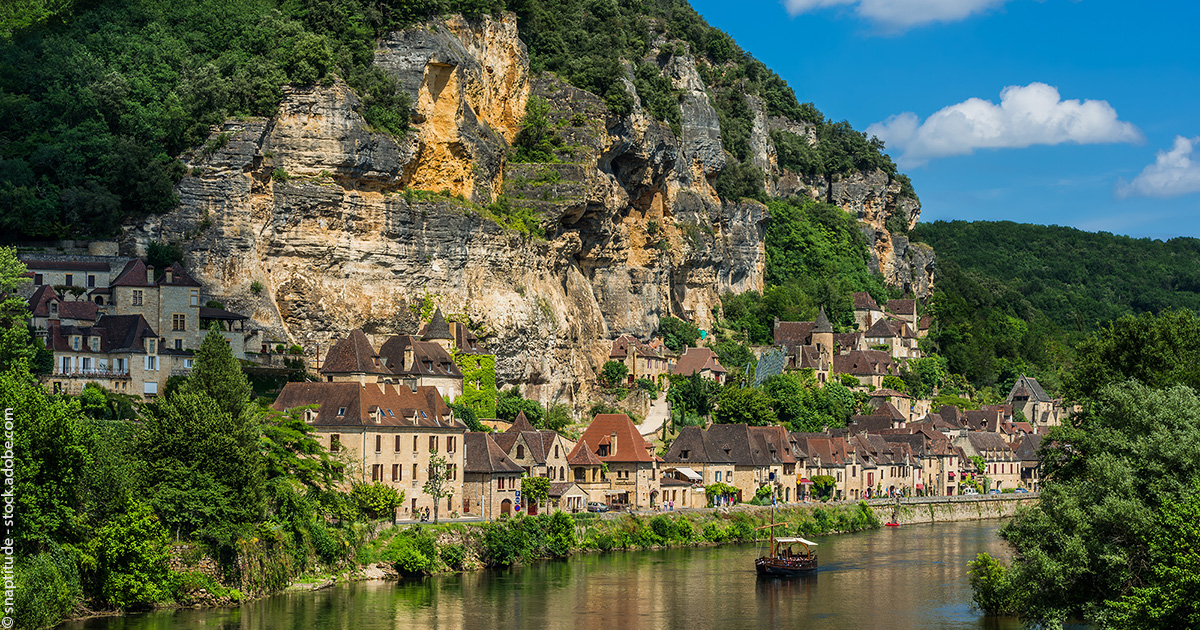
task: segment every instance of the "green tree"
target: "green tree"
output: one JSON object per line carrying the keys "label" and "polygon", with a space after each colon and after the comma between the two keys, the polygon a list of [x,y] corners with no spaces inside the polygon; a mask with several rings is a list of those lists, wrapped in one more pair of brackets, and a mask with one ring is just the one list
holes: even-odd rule
{"label": "green tree", "polygon": [[490,432],[490,428],[480,422],[473,408],[464,404],[456,403],[449,405],[454,413],[455,418],[464,423],[470,431],[477,432]]}
{"label": "green tree", "polygon": [[512,160],[519,162],[555,162],[554,148],[562,142],[554,132],[549,116],[550,104],[546,99],[533,94],[527,101],[525,114],[522,120],[521,129],[514,141],[516,152]]}
{"label": "green tree", "polygon": [[524,476],[521,481],[521,488],[522,498],[527,506],[538,506],[548,501],[549,495],[550,481],[548,477]]}
{"label": "green tree", "polygon": [[106,605],[123,610],[144,609],[169,597],[166,587],[169,570],[167,562],[169,555],[168,534],[153,511],[145,504],[133,503],[125,507],[116,518],[99,528],[86,546],[81,564],[100,601]]}
{"label": "green tree", "polygon": [[688,347],[692,347],[700,336],[698,328],[694,325],[677,318],[668,316],[659,319],[659,329],[657,334],[662,337],[666,346],[676,352],[682,352]]}
{"label": "green tree", "polygon": [[746,424],[754,426],[763,426],[774,424],[778,419],[773,408],[772,398],[759,388],[749,387],[745,388],[733,387],[725,387],[717,397],[716,409],[713,413],[714,422],[728,424]]}
{"label": "green tree", "polygon": [[453,497],[453,489],[449,482],[449,467],[447,459],[443,456],[439,455],[435,451],[431,455],[428,470],[428,478],[423,487],[423,491],[433,499],[434,509],[434,523],[438,523],[439,505],[442,498]]}
{"label": "green tree", "polygon": [[263,420],[259,448],[262,458],[265,478],[268,482],[277,479],[294,480],[315,491],[328,491],[343,479],[340,466],[336,465],[336,459],[313,434],[312,426],[305,421],[302,415],[309,408],[294,408],[284,413],[270,412]]}
{"label": "green tree", "polygon": [[549,409],[547,413],[547,429],[561,433],[563,431],[574,422],[573,413],[571,407],[564,403],[554,403]]}
{"label": "green tree", "polygon": [[247,411],[247,406],[252,396],[252,388],[224,337],[215,326],[206,335],[195,355],[194,367],[181,390],[186,393],[200,393],[216,401],[221,411],[234,418],[241,418]]}
{"label": "green tree", "polygon": [[405,494],[384,483],[378,482],[372,483],[354,483],[350,493],[350,498],[361,513],[369,519],[377,520],[382,519],[395,519],[395,509],[403,504]]}
{"label": "green tree", "polygon": [[533,423],[540,423],[546,412],[542,405],[536,401],[525,399],[520,393],[518,387],[514,386],[511,389],[500,391],[497,401],[497,418],[507,422],[513,422],[520,413],[524,412],[527,418]]}
{"label": "green tree", "polygon": [[674,375],[669,375],[670,387],[667,393],[667,399],[673,410],[687,411],[702,417],[710,416],[716,402],[717,394],[721,388],[716,381],[702,377],[698,373],[690,376]]}
{"label": "green tree", "polygon": [[602,367],[600,377],[603,382],[611,387],[624,385],[629,372],[628,368],[624,363],[614,360],[608,360]]}

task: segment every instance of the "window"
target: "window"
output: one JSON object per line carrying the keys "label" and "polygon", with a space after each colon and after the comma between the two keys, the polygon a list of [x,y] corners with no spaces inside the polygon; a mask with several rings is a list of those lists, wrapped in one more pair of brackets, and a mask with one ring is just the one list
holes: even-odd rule
{"label": "window", "polygon": [[516,456],[519,460],[525,457],[524,450],[524,446],[522,445],[517,445]]}
{"label": "window", "polygon": [[44,284],[44,279],[43,274],[37,273],[36,272],[34,280],[34,285],[40,285]]}
{"label": "window", "polygon": [[147,340],[147,352],[151,353],[155,353],[157,346],[156,339],[151,338]]}
{"label": "window", "polygon": [[177,350],[182,350],[183,348],[183,340],[181,339],[175,339],[174,342],[174,349]]}
{"label": "window", "polygon": [[681,451],[680,455],[681,459],[688,459],[690,451],[685,449],[686,450],[681,450]]}
{"label": "window", "polygon": [[190,306],[194,307],[198,307],[198,290],[190,290]]}
{"label": "window", "polygon": [[559,479],[566,479],[565,472],[565,467],[560,466],[559,469]]}
{"label": "window", "polygon": [[415,483],[418,478],[418,464],[413,462],[412,467],[412,479]]}
{"label": "window", "polygon": [[397,435],[394,439],[394,450],[398,453],[401,449],[401,436]]}
{"label": "window", "polygon": [[338,452],[341,450],[340,435],[338,434],[331,435],[330,448],[330,452]]}
{"label": "window", "polygon": [[158,369],[158,356],[146,356],[145,359],[145,369],[150,371],[154,371]]}
{"label": "window", "polygon": [[437,436],[429,436],[429,452],[433,452],[437,451],[438,441]]}
{"label": "window", "polygon": [[418,436],[413,436],[413,445],[412,449],[414,453],[416,453],[418,449]]}
{"label": "window", "polygon": [[95,283],[96,279],[95,275],[90,275],[90,273],[87,277],[87,287],[91,288],[95,287]]}
{"label": "window", "polygon": [[455,436],[447,436],[446,448],[447,452],[451,452],[451,453],[455,452]]}
{"label": "window", "polygon": [[504,478],[498,478],[497,481],[497,490],[503,490],[504,488]]}
{"label": "window", "polygon": [[372,481],[377,482],[382,481],[382,474],[383,464],[376,464],[372,466]]}
{"label": "window", "polygon": [[73,286],[73,274],[65,274],[65,280],[64,284],[67,286]]}
{"label": "window", "polygon": [[172,314],[172,330],[177,331],[181,331],[186,330],[186,316],[183,314]]}
{"label": "window", "polygon": [[117,358],[115,364],[116,372],[121,373],[125,373],[127,369],[126,364],[126,359],[122,358]]}
{"label": "window", "polygon": [[77,336],[72,336],[72,348],[78,352],[81,348],[81,337]]}
{"label": "window", "polygon": [[85,357],[82,360],[82,368],[85,372],[91,369],[91,358]]}
{"label": "window", "polygon": [[192,369],[194,366],[194,359],[189,358],[184,360],[184,367],[187,369]]}
{"label": "window", "polygon": [[345,415],[346,411],[346,407],[338,407],[337,417],[342,417]]}
{"label": "window", "polygon": [[381,452],[382,448],[382,436],[377,434],[375,442],[375,449],[376,453]]}
{"label": "window", "polygon": [[555,480],[555,475],[556,471],[552,466],[549,470],[549,477],[551,480]]}
{"label": "window", "polygon": [[99,352],[100,350],[100,338],[97,336],[91,336],[89,339],[89,347],[92,351]]}
{"label": "window", "polygon": [[559,457],[559,445],[556,444],[554,448],[554,457],[557,458]]}
{"label": "window", "polygon": [[61,373],[67,373],[71,372],[71,357],[63,356],[65,357],[61,357]]}
{"label": "window", "polygon": [[139,306],[143,305],[143,290],[132,290],[132,297],[131,301],[133,306]]}
{"label": "window", "polygon": [[396,482],[400,481],[401,468],[400,464],[393,464],[392,469],[391,478],[392,482]]}

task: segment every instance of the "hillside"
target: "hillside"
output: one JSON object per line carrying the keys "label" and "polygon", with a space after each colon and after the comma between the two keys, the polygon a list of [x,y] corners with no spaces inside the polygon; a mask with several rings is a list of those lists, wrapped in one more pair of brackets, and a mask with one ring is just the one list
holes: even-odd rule
{"label": "hillside", "polygon": [[188,265],[217,298],[281,340],[317,349],[357,327],[379,335],[413,330],[413,305],[428,298],[490,339],[501,384],[522,383],[535,398],[574,400],[583,395],[609,339],[620,333],[653,334],[661,317],[680,316],[707,330],[722,317],[722,295],[752,292],[771,304],[758,314],[812,317],[818,303],[846,322],[851,291],[928,294],[933,282],[933,253],[905,236],[920,214],[920,201],[879,144],[797,100],[791,87],[680,1],[362,1],[205,0],[188,4],[113,0],[69,8],[0,38],[0,158],[0,224],[8,238],[29,244],[54,238],[117,237],[125,254],[143,255],[152,243],[178,244]]}
{"label": "hillside", "polygon": [[1056,383],[1060,366],[1070,363],[1068,348],[1083,337],[1122,316],[1170,309],[1200,310],[1200,239],[1180,238],[1163,241],[1087,232],[1067,227],[997,222],[940,221],[916,226],[911,237],[929,244],[939,253],[939,283],[934,297],[935,325],[931,335],[953,371],[962,373],[978,386],[1012,381],[1021,370],[1039,374],[1050,384]]}

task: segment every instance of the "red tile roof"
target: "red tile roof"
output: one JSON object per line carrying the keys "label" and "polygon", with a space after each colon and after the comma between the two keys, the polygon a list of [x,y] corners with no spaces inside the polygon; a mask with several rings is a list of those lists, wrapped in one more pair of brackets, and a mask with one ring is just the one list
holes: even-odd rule
{"label": "red tile roof", "polygon": [[684,353],[679,359],[673,371],[674,374],[689,376],[707,369],[716,374],[722,374],[726,372],[725,368],[721,366],[715,353],[710,348],[687,348]]}
{"label": "red tile roof", "polygon": [[326,355],[324,363],[320,371],[324,374],[390,374],[389,370],[381,363],[369,340],[361,329],[355,329],[345,338],[339,341],[331,347]]}
{"label": "red tile roof", "polygon": [[[435,387],[421,386],[414,392],[409,387],[375,383],[361,384],[354,382],[291,382],[284,387],[272,407],[280,411],[311,405],[319,405],[318,415],[312,423],[316,426],[384,426],[467,429],[464,424],[451,417],[452,413]],[[339,415],[338,411],[344,409],[344,413]]]}
{"label": "red tile roof", "polygon": [[646,442],[627,415],[623,414],[601,414],[596,416],[587,428],[581,438],[581,442],[587,442],[599,445],[605,440],[611,440],[611,435],[615,432],[617,436],[615,451],[606,456],[596,456],[603,462],[650,462],[655,460],[645,446]]}

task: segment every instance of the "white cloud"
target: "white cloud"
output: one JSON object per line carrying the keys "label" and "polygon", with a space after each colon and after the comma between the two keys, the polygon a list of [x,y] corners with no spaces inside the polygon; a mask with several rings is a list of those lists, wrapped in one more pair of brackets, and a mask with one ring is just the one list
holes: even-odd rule
{"label": "white cloud", "polygon": [[1200,147],[1200,137],[1188,139],[1182,136],[1177,136],[1170,151],[1159,151],[1154,163],[1147,166],[1130,182],[1120,181],[1117,186],[1117,196],[1121,198],[1136,196],[1167,198],[1200,192],[1200,156],[1196,152]]}
{"label": "white cloud", "polygon": [[1034,145],[1085,144],[1120,142],[1140,142],[1143,136],[1136,126],[1118,119],[1117,112],[1105,100],[1062,100],[1056,87],[1034,82],[1026,86],[1010,86],[1003,89],[999,105],[976,97],[947,107],[929,116],[923,123],[913,112],[906,112],[867,127],[866,133],[884,140],[893,153],[898,152],[897,163],[907,167],[923,164],[933,158],[968,154],[982,148],[1022,148]]}
{"label": "white cloud", "polygon": [[992,7],[1004,4],[1008,0],[783,0],[786,10],[793,16],[826,8],[841,6],[854,6],[856,13],[865,19],[893,28],[902,29],[934,22],[948,22],[961,20]]}

